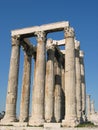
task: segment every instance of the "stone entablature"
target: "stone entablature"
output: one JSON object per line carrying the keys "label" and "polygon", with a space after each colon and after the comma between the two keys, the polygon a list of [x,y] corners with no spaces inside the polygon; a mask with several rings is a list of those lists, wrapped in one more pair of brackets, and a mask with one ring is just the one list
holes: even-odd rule
{"label": "stone entablature", "polygon": [[43,25],[39,26],[35,26],[27,28],[19,29],[11,31],[11,36],[22,35],[20,36],[26,37],[30,37],[35,35],[35,33],[34,35],[35,31],[45,31],[47,33],[61,31],[63,31],[65,27],[69,27],[69,22],[67,21],[62,21],[64,22],[59,22],[48,24]]}

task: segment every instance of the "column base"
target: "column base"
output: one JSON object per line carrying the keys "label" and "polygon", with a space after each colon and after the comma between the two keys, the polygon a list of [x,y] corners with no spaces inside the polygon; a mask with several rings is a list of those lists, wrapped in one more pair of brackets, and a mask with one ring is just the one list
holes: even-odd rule
{"label": "column base", "polygon": [[62,126],[67,127],[74,127],[78,125],[79,123],[77,119],[77,118],[72,119],[74,118],[67,118],[64,120],[62,120]]}
{"label": "column base", "polygon": [[44,121],[45,123],[44,119],[35,119],[31,117],[31,119],[29,121],[29,125],[32,126],[39,126],[39,127],[44,125]]}
{"label": "column base", "polygon": [[77,119],[80,125],[81,124],[84,122],[82,117],[77,117]]}
{"label": "column base", "polygon": [[19,117],[19,122],[28,122],[28,118],[22,117],[20,119]]}
{"label": "column base", "polygon": [[82,116],[83,122],[87,122],[87,118],[86,115],[84,115]]}
{"label": "column base", "polygon": [[2,125],[5,126],[9,126],[22,127],[27,127],[28,125],[28,123],[26,122],[21,123],[23,122],[0,122],[1,127]]}
{"label": "column base", "polygon": [[47,119],[46,118],[45,122],[49,123],[53,121],[51,119]]}
{"label": "column base", "polygon": [[8,124],[12,122],[17,122],[18,120],[13,116],[7,116],[5,115],[3,119],[2,118],[1,123]]}
{"label": "column base", "polygon": [[48,119],[49,118],[46,119],[45,117],[45,122],[47,123],[56,122],[55,118],[53,117]]}

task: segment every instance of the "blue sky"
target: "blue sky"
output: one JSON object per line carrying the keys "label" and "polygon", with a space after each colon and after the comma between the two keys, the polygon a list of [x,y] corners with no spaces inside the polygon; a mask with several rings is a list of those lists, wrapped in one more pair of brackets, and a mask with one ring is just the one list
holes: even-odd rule
{"label": "blue sky", "polygon": [[[71,26],[75,29],[76,35],[77,40],[80,40],[81,44],[81,49],[84,50],[85,54],[85,65],[86,81],[87,93],[92,95],[91,96],[93,100],[94,98],[95,102],[95,107],[97,111],[98,109],[98,57],[97,59],[98,53],[98,0],[7,0],[0,0],[0,112],[5,109],[6,96],[8,79],[8,75],[10,62],[11,46],[11,30],[27,27],[45,24],[54,22],[65,21],[69,21]],[[21,89],[20,90],[22,75],[22,73],[20,74],[19,87],[19,92],[20,94]],[[58,39],[62,38],[64,37],[60,35],[62,34],[57,34]],[[21,62],[23,62],[23,55],[21,52]],[[20,70],[22,71],[23,65],[20,65]],[[18,97],[18,99],[20,99],[20,95]],[[18,104],[18,109],[19,107],[19,102]]]}

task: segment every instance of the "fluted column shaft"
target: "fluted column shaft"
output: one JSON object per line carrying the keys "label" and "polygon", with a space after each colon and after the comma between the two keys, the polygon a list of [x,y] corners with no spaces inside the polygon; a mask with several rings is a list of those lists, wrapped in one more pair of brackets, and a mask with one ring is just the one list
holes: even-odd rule
{"label": "fluted column shaft", "polygon": [[31,56],[28,56],[25,52],[24,57],[24,70],[23,74],[22,89],[21,99],[20,108],[20,121],[24,122],[28,121],[29,117],[29,110],[30,96],[30,87],[31,73]]}
{"label": "fluted column shaft", "polygon": [[76,116],[77,118],[76,111],[76,76],[75,61],[75,49],[74,36],[74,32],[73,28],[69,27],[67,27],[66,29],[65,27],[65,31],[66,45],[65,43],[66,47],[65,63],[65,88],[66,102],[65,100],[66,104],[66,109],[65,114],[66,112],[65,119],[64,121],[63,119],[63,125],[68,126],[75,126],[77,122]]}
{"label": "fluted column shaft", "polygon": [[62,86],[61,93],[61,119],[64,119],[65,113],[65,71],[63,65],[61,68],[61,88]]}
{"label": "fluted column shaft", "polygon": [[54,114],[55,120],[56,122],[60,122],[61,118],[61,66],[59,61],[55,61],[54,68],[55,66],[55,84],[54,97]]}
{"label": "fluted column shaft", "polygon": [[95,114],[94,102],[93,100],[91,103],[91,114]]}
{"label": "fluted column shaft", "polygon": [[65,94],[65,71],[63,67],[63,65],[61,69],[61,73],[62,77],[61,75],[62,79],[62,89]]}
{"label": "fluted column shaft", "polygon": [[45,92],[45,33],[43,32],[36,32],[35,35],[37,35],[37,43],[38,41],[37,47],[36,62],[36,68],[35,79],[33,95],[33,103],[32,114],[33,116],[29,123],[34,126],[36,125],[37,126],[42,125],[44,122],[44,100],[45,94],[44,96]]}
{"label": "fluted column shaft", "polygon": [[12,37],[12,50],[11,54],[10,67],[9,72],[8,87],[7,93],[6,104],[6,108],[5,112],[6,111],[4,119],[2,121],[4,120],[7,124],[7,122],[12,122],[16,121],[16,110],[17,94],[18,79],[19,65],[19,61],[20,51],[19,38],[17,37]]}
{"label": "fluted column shaft", "polygon": [[84,118],[84,122],[85,120],[86,116],[85,118],[86,106],[86,91],[85,78],[85,74],[84,61],[84,52],[82,51],[80,51],[80,58],[81,72],[81,82],[82,96],[82,117]]}
{"label": "fluted column shaft", "polygon": [[91,104],[90,95],[87,95],[87,118],[89,122],[90,120],[91,108]]}
{"label": "fluted column shaft", "polygon": [[79,41],[75,41],[75,55],[76,69],[76,96],[77,110],[77,117],[79,122],[83,121],[82,120],[82,98],[81,85],[81,73],[80,60],[79,54],[80,48],[80,42]]}
{"label": "fluted column shaft", "polygon": [[47,42],[47,57],[48,59],[46,65],[46,77],[45,92],[45,120],[46,122],[50,122],[53,121],[54,111],[54,54],[55,48],[52,44],[52,39],[49,39]]}
{"label": "fluted column shaft", "polygon": [[32,90],[32,105],[31,112],[31,116],[29,120],[29,124],[32,125],[33,119],[33,107],[34,103],[33,105],[33,100],[35,97],[34,93],[36,88],[34,87],[35,85],[35,79],[36,67],[36,54],[33,55],[34,61],[34,66],[33,73],[33,77]]}

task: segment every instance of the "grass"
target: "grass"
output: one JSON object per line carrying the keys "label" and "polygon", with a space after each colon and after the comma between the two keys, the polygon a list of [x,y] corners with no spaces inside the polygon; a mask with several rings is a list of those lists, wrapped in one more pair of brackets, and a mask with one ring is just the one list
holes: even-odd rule
{"label": "grass", "polygon": [[92,123],[90,122],[85,122],[87,123],[78,124],[80,125],[76,126],[77,127],[98,127],[96,126]]}
{"label": "grass", "polygon": [[31,125],[26,125],[29,127],[43,127],[43,125],[35,126],[37,125],[33,126]]}
{"label": "grass", "polygon": [[3,125],[1,124],[0,126],[14,126],[11,124],[6,124],[8,125],[4,124]]}

